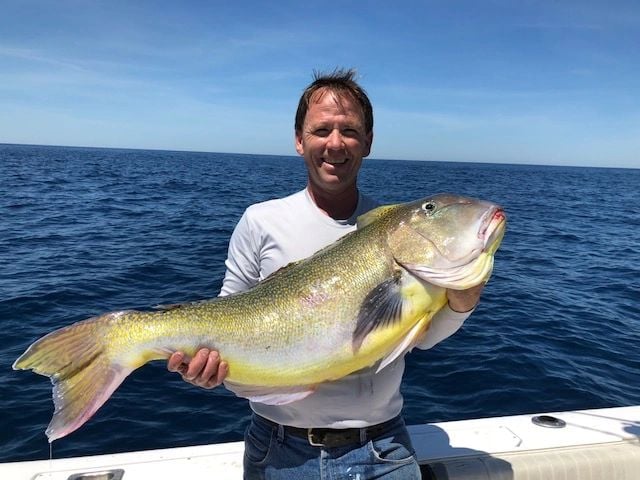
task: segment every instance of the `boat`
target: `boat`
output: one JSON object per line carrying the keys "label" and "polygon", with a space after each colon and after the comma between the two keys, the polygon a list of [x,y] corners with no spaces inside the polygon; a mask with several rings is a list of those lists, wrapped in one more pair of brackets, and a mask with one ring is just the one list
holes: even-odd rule
{"label": "boat", "polygon": [[[427,480],[635,480],[640,479],[640,405],[621,407],[518,415],[412,425],[408,427],[415,447],[423,478]],[[212,478],[218,480],[238,480],[242,478],[243,442],[226,443],[58,459],[0,463],[0,480],[159,480],[181,478]]]}

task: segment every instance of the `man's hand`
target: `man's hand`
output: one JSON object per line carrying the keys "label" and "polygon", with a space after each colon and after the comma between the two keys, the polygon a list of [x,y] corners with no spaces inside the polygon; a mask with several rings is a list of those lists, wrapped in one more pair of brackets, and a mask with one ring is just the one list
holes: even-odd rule
{"label": "man's hand", "polygon": [[207,389],[211,389],[221,384],[225,378],[228,372],[228,364],[220,359],[219,353],[202,347],[189,362],[184,362],[185,356],[182,352],[176,352],[172,354],[167,363],[167,369],[172,372],[179,372],[182,376],[183,380],[194,385]]}
{"label": "man's hand", "polygon": [[449,307],[454,311],[461,313],[467,312],[473,309],[479,301],[480,295],[484,287],[484,283],[482,283],[476,287],[472,287],[466,290],[457,290],[447,289],[447,296]]}

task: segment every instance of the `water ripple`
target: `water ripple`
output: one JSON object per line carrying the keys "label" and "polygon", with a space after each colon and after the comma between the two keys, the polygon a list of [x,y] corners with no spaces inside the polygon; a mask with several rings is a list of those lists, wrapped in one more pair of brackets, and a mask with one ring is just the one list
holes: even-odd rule
{"label": "water ripple", "polygon": [[[359,187],[385,202],[401,202],[444,190],[500,202],[509,215],[508,233],[496,258],[495,273],[476,312],[456,335],[429,351],[417,351],[408,356],[404,386],[406,419],[410,423],[568,409],[637,404],[640,397],[640,241],[638,235],[640,170],[628,170],[365,160]],[[1,460],[48,458],[48,446],[43,433],[52,413],[50,383],[40,376],[7,368],[28,344],[45,332],[105,311],[213,297],[220,288],[228,239],[244,208],[250,204],[296,191],[306,182],[302,160],[290,157],[0,145],[3,176],[0,188],[0,314],[4,329],[0,374]],[[157,362],[134,372],[94,418],[74,434],[53,444],[55,457],[239,440],[248,419],[247,402],[221,389],[202,391],[183,383]]]}

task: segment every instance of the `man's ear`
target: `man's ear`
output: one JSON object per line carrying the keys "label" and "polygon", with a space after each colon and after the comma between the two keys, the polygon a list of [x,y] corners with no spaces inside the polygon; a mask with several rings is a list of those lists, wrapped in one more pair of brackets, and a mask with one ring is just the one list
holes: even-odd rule
{"label": "man's ear", "polygon": [[296,150],[299,155],[304,156],[304,149],[302,139],[302,132],[300,131],[296,131],[295,134],[295,146]]}
{"label": "man's ear", "polygon": [[363,158],[368,156],[370,153],[372,145],[373,137],[373,130],[366,135],[366,137],[363,154]]}

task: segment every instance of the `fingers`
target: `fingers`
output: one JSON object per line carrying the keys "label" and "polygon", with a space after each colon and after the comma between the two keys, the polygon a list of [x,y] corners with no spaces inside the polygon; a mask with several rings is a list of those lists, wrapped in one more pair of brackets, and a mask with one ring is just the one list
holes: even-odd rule
{"label": "fingers", "polygon": [[167,367],[169,371],[180,373],[185,381],[194,385],[209,389],[213,388],[221,384],[228,373],[228,364],[220,359],[219,353],[202,347],[190,361],[185,362],[185,355],[181,352],[176,352],[172,354],[167,363]]}
{"label": "fingers", "polygon": [[174,352],[169,359],[167,363],[167,369],[171,372],[179,372],[183,364],[184,354],[181,352]]}
{"label": "fingers", "polygon": [[183,377],[188,381],[197,385],[202,381],[202,376],[207,365],[210,353],[208,349],[202,347],[196,354],[188,363],[188,367],[185,373],[183,373]]}
{"label": "fingers", "polygon": [[208,389],[213,388],[221,384],[225,379],[228,372],[228,364],[223,361],[219,361],[217,370],[203,386],[203,387]]}

